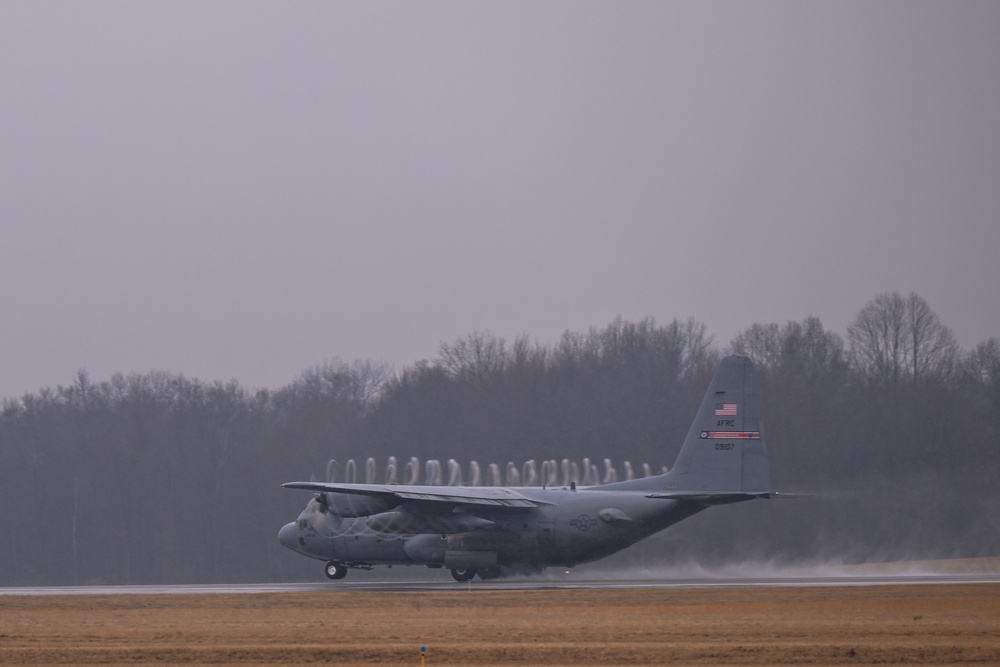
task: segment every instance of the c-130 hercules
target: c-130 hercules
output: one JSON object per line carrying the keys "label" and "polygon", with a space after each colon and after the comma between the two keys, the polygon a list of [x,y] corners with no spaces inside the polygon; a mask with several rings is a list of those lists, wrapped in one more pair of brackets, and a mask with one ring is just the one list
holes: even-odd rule
{"label": "c-130 hercules", "polygon": [[747,357],[729,356],[722,360],[672,468],[666,474],[597,486],[552,488],[456,487],[298,482],[284,483],[284,487],[318,492],[295,521],[282,527],[277,537],[282,545],[312,558],[326,561],[326,576],[341,580],[351,568],[371,569],[375,565],[422,565],[432,568],[448,568],[456,581],[470,581],[478,574],[483,580],[518,573],[537,573],[550,566],[568,567],[604,558],[712,506],[776,496],[771,487],[758,392],[752,363]]}

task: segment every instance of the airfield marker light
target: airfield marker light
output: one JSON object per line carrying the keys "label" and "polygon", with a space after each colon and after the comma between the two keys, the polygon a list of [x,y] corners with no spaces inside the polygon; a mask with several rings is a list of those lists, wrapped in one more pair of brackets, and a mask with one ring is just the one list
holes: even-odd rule
{"label": "airfield marker light", "polygon": [[420,650],[420,657],[421,667],[425,667],[425,661],[426,647],[421,645]]}

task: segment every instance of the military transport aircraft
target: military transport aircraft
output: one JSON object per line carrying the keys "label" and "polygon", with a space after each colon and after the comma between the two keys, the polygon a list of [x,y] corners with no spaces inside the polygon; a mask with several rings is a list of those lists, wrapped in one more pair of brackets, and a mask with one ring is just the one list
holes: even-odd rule
{"label": "military transport aircraft", "polygon": [[283,487],[317,492],[296,520],[282,527],[277,537],[282,545],[312,558],[326,561],[326,576],[341,580],[351,568],[371,569],[375,565],[422,565],[433,568],[448,568],[456,581],[539,572],[548,566],[568,567],[604,558],[713,505],[772,497],[758,391],[750,359],[731,355],[722,360],[672,468],[666,474],[590,487],[458,487],[300,482],[284,483]]}

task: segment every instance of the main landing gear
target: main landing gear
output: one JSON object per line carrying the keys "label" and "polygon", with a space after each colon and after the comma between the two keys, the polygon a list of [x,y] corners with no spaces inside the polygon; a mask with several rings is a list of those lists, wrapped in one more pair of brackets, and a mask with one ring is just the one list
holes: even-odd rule
{"label": "main landing gear", "polygon": [[325,573],[328,578],[335,580],[343,579],[347,575],[348,569],[345,565],[330,560],[325,567]]}
{"label": "main landing gear", "polygon": [[[474,568],[452,568],[450,572],[453,578],[458,582],[466,583],[471,581],[478,575],[483,579],[492,579],[503,575],[500,570],[492,568],[482,570],[478,570]],[[348,566],[342,563],[334,561],[330,561],[326,563],[324,570],[327,577],[332,580],[339,580],[345,578],[348,572]],[[358,567],[362,569],[371,569],[371,566],[364,564],[352,564],[351,567]]]}
{"label": "main landing gear", "polygon": [[499,578],[507,575],[506,570],[499,568],[486,568],[482,569],[464,568],[455,568],[450,570],[453,578],[459,582],[470,582],[477,574],[481,580],[489,580]]}
{"label": "main landing gear", "polygon": [[476,570],[472,568],[452,568],[450,571],[453,578],[459,582],[467,582],[472,581],[476,574]]}

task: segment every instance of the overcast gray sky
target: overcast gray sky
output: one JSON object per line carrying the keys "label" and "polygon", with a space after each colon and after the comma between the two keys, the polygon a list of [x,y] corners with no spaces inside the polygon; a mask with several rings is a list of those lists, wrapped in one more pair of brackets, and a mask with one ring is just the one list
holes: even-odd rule
{"label": "overcast gray sky", "polygon": [[1000,330],[1000,2],[441,2],[357,3],[217,2],[0,2],[0,397],[69,382],[81,367],[100,380],[116,372],[167,370],[207,380],[234,378],[251,387],[281,387],[326,358],[370,359],[402,366],[436,356],[439,344],[478,330],[554,344],[563,331],[603,327],[614,318],[701,319],[722,344],[754,322],[784,322],[814,315],[841,334],[862,306],[881,291],[919,292],[969,348]]}

